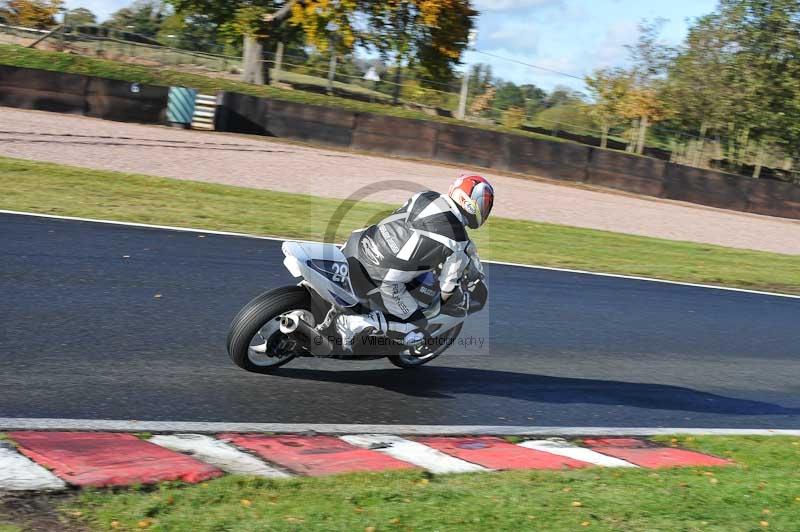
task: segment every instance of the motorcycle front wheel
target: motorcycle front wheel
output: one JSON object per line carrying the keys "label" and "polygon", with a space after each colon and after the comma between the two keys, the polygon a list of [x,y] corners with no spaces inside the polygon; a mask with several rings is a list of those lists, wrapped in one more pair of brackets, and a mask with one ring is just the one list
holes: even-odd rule
{"label": "motorcycle front wheel", "polygon": [[232,321],[227,340],[227,349],[230,357],[236,365],[250,372],[265,374],[273,371],[289,362],[295,357],[295,353],[285,349],[286,337],[280,331],[280,317],[287,312],[303,311],[305,320],[314,325],[314,318],[311,312],[311,299],[307,290],[299,285],[275,289],[260,295],[245,305]]}
{"label": "motorcycle front wheel", "polygon": [[462,329],[463,324],[459,324],[443,334],[442,336],[437,339],[437,345],[434,350],[426,351],[416,352],[410,348],[398,355],[393,355],[388,357],[389,361],[394,365],[403,369],[416,369],[426,364],[436,358],[449,348],[455,341]]}

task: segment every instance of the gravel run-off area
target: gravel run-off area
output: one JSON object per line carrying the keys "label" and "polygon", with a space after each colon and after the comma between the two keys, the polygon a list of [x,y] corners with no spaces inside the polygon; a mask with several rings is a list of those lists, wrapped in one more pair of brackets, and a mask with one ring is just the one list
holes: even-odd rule
{"label": "gravel run-off area", "polygon": [[[0,108],[0,155],[94,168],[339,198],[355,197],[363,200],[402,203],[412,190],[430,189],[445,191],[455,175],[474,169],[316,148],[260,137],[189,131],[164,127],[127,124],[61,114]],[[530,179],[487,173],[496,188],[497,200],[494,214],[503,217],[553,223],[639,235],[796,255],[800,253],[800,221],[749,214],[633,195],[540,179]]]}

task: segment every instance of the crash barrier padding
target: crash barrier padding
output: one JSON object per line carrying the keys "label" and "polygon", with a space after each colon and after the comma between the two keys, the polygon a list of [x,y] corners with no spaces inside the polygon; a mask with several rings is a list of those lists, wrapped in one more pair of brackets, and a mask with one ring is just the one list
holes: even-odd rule
{"label": "crash barrier padding", "polygon": [[[541,127],[524,125],[519,128],[526,131],[570,140],[591,146],[600,147],[602,141],[600,138],[588,135],[582,135],[573,133],[555,128],[550,129]],[[613,139],[607,139],[607,148],[622,151],[626,150],[627,144]]]}
{"label": "crash barrier padding", "polygon": [[351,147],[356,118],[355,112],[340,109],[272,100],[234,93],[223,93],[217,111],[216,127],[218,131],[258,134],[276,137],[315,142],[336,146]]}
{"label": "crash barrier padding", "polygon": [[83,114],[86,108],[85,93],[89,78],[80,75],[8,66],[0,66],[0,105],[17,108],[59,112],[64,113]]}
{"label": "crash barrier padding", "polygon": [[[800,186],[771,179],[753,179],[713,170],[699,169],[654,159],[572,143],[552,141],[452,124],[402,118],[275,100],[226,92],[221,94],[215,120],[216,130],[223,131],[267,135],[380,153],[416,157],[569,181],[588,183],[646,195],[753,213],[800,219]],[[82,114],[106,119],[145,123],[165,122],[169,88],[19,67],[0,66],[0,105],[22,108]]]}
{"label": "crash barrier padding", "polygon": [[470,166],[475,165],[490,168],[495,167],[502,157],[501,151],[502,139],[502,134],[494,131],[464,127],[452,124],[431,124],[431,127],[438,127],[439,131],[435,148],[434,158],[441,161]]}
{"label": "crash barrier padding", "polygon": [[19,67],[0,66],[0,105],[11,107],[78,114],[111,120],[142,123],[161,123],[165,121],[168,87],[153,86],[95,77]]}
{"label": "crash barrier padding", "polygon": [[431,159],[435,157],[435,149],[439,129],[431,126],[429,122],[362,113],[357,116],[352,145],[353,148],[366,151],[380,151],[388,154]]}
{"label": "crash barrier padding", "polygon": [[646,157],[640,157],[608,150],[592,149],[590,153],[590,160],[587,166],[587,173],[586,182],[594,184],[650,196],[661,196],[664,186],[663,176],[667,162]]}
{"label": "crash barrier padding", "polygon": [[268,135],[279,137],[288,137],[303,141],[321,142],[326,144],[344,147],[351,146],[356,123],[356,113],[348,110],[318,106],[275,100],[269,100],[266,123]]}
{"label": "crash barrier padding", "polygon": [[186,126],[190,125],[193,118],[198,90],[182,87],[171,87],[168,94],[167,117],[167,121],[171,124],[176,124]]}
{"label": "crash barrier padding", "polygon": [[710,170],[688,167],[668,162],[664,176],[664,184],[662,197],[670,199],[702,204],[714,207],[745,211],[748,206],[748,191],[753,180]]}
{"label": "crash barrier padding", "polygon": [[237,93],[223,92],[219,100],[216,116],[216,131],[222,131],[249,134],[268,135],[266,121],[268,113],[268,106],[269,100],[262,98]]}
{"label": "crash barrier padding", "polygon": [[659,158],[641,156],[567,142],[552,141],[452,124],[385,116],[297,103],[277,101],[234,93],[223,93],[217,115],[217,130],[259,134],[351,148],[363,151],[423,158],[457,164],[466,167],[475,166],[568,181],[581,182],[646,195],[741,211],[800,219],[800,186],[769,180],[756,180],[719,171],[693,168],[668,162]]}
{"label": "crash barrier padding", "polygon": [[191,128],[195,129],[213,131],[215,130],[215,120],[217,104],[217,95],[196,94],[194,110],[191,121]]}
{"label": "crash barrier padding", "polygon": [[90,78],[87,88],[86,98],[87,102],[87,116],[125,122],[162,123],[166,121],[166,111],[169,87],[153,86],[101,78]]}
{"label": "crash barrier padding", "polygon": [[748,202],[747,211],[753,213],[789,218],[800,218],[800,186],[789,183],[770,180],[760,180],[751,180],[747,198]]}
{"label": "crash barrier padding", "polygon": [[[576,134],[556,128],[549,129],[541,127],[524,125],[520,129],[527,131],[556,137],[576,142],[590,146],[600,147],[602,143],[602,139],[596,136]],[[649,157],[666,161],[670,161],[672,157],[672,153],[668,150],[652,147],[645,147],[644,154]],[[608,149],[622,151],[626,151],[629,144],[609,138],[606,145]]]}
{"label": "crash barrier padding", "polygon": [[554,179],[582,182],[586,180],[587,163],[591,153],[590,147],[572,143],[547,141],[540,141],[517,135],[498,134],[502,139],[502,150],[495,162],[494,168],[517,173],[544,176]]}

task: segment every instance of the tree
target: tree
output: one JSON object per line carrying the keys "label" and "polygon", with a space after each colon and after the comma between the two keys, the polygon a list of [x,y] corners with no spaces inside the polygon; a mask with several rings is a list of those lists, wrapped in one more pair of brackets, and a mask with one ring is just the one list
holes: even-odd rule
{"label": "tree", "polygon": [[159,0],[137,0],[129,7],[123,8],[113,13],[109,19],[102,24],[106,27],[154,38],[159,32],[161,25],[168,15],[167,7],[163,1]]}
{"label": "tree", "polygon": [[633,45],[626,45],[632,65],[632,73],[634,77],[634,82],[639,85],[646,85],[656,79],[663,78],[676,55],[676,49],[660,41],[660,33],[667,20],[659,18],[652,22],[645,19],[638,25],[639,34],[637,42]]}
{"label": "tree", "polygon": [[56,15],[60,11],[63,4],[62,0],[9,0],[0,6],[0,16],[12,25],[43,29],[56,25]]}
{"label": "tree", "polygon": [[[800,53],[800,4],[795,0],[721,0],[719,9],[720,23],[730,28],[731,42],[729,49],[734,58],[731,84],[742,92],[742,98],[746,103],[741,113],[748,136],[760,145],[759,152],[765,143],[778,142],[793,155],[800,155]],[[757,163],[755,177],[759,174]]]}
{"label": "tree", "polygon": [[454,67],[460,64],[462,54],[467,49],[470,30],[474,27],[478,12],[471,7],[471,0],[415,0],[423,14],[421,25],[422,31],[418,32],[419,38],[417,45],[417,61],[424,70],[427,78],[440,82],[451,81],[454,77]]}
{"label": "tree", "polygon": [[620,114],[622,117],[634,120],[638,120],[638,136],[635,140],[635,152],[641,155],[644,151],[647,131],[649,126],[666,118],[668,115],[656,89],[649,87],[640,87],[632,86],[627,92],[621,101],[619,106]]}
{"label": "tree", "polygon": [[177,12],[164,19],[157,35],[158,41],[173,47],[205,52],[220,52],[220,33],[218,25],[205,14],[189,12]]}
{"label": "tree", "polygon": [[243,43],[244,70],[242,77],[243,81],[261,84],[269,81],[269,69],[264,67],[263,58],[265,46],[268,52],[274,50],[279,42],[296,38],[298,29],[302,30],[308,43],[326,51],[332,36],[337,35],[337,49],[352,47],[355,42],[354,15],[357,7],[357,0],[341,0],[334,2],[330,0],[234,0],[223,2],[215,0],[168,0],[180,12],[202,13],[220,28],[220,33],[229,40],[236,39]]}
{"label": "tree", "polygon": [[545,108],[545,103],[547,98],[547,94],[543,89],[531,84],[526,84],[519,87],[524,100],[527,116],[532,117]]}
{"label": "tree", "polygon": [[[670,66],[665,95],[669,105],[675,109],[678,125],[699,130],[702,140],[708,130],[716,129],[727,137],[727,158],[738,164],[742,162],[749,145],[754,144],[759,153],[768,145],[780,146],[784,152],[795,156],[800,155],[800,4],[795,0],[722,0],[715,12],[696,21],[691,28],[685,46]],[[754,175],[758,176],[761,157],[756,156]]]}
{"label": "tree", "polygon": [[469,113],[475,116],[480,116],[490,111],[496,94],[496,89],[493,87],[489,87],[485,92],[474,99],[469,108]]}
{"label": "tree", "polygon": [[419,71],[421,84],[430,86],[432,79],[439,83],[451,81],[454,76],[453,67],[459,63],[462,53],[467,46],[469,32],[472,28],[477,12],[472,9],[468,0],[406,0],[374,1],[360,0],[358,9],[366,14],[366,27],[360,40],[376,50],[383,60],[395,63],[395,103],[398,99],[403,66],[413,66]]}
{"label": "tree", "polygon": [[368,6],[370,32],[366,34],[364,40],[377,50],[385,62],[391,61],[395,63],[393,96],[394,104],[398,103],[401,89],[403,65],[407,63],[414,50],[418,36],[414,35],[412,29],[420,13],[413,1],[400,0],[392,4],[375,2]]}
{"label": "tree", "polygon": [[629,73],[630,84],[619,106],[621,116],[635,121],[639,133],[634,141],[636,153],[643,154],[648,129],[653,123],[665,119],[669,114],[662,98],[668,68],[675,56],[675,49],[660,42],[659,35],[665,19],[657,19],[653,24],[645,20],[639,25],[639,38],[635,45],[628,46],[632,67]]}
{"label": "tree", "polygon": [[741,99],[741,94],[733,80],[734,57],[729,51],[732,35],[729,28],[720,22],[719,14],[712,14],[699,19],[690,30],[685,44],[668,68],[668,76],[663,97],[675,116],[674,126],[699,132],[693,163],[698,166],[704,149],[706,135],[711,130],[727,132],[729,157],[732,153],[735,135],[730,134],[735,128],[734,122],[740,111],[744,110],[746,105]]}
{"label": "tree", "polygon": [[468,85],[469,89],[469,93],[474,95],[481,94],[487,90],[493,84],[493,73],[491,65],[480,63],[476,63],[471,67]]}
{"label": "tree", "polygon": [[597,70],[585,80],[587,86],[590,90],[594,102],[589,108],[589,113],[601,125],[601,148],[607,148],[608,135],[610,128],[618,124],[623,119],[623,103],[631,88],[632,82],[631,75],[622,69],[601,69]]}
{"label": "tree", "polygon": [[525,109],[520,107],[511,107],[502,112],[502,122],[503,126],[514,129],[519,128],[524,124],[526,116]]}
{"label": "tree", "polygon": [[532,122],[540,127],[549,129],[557,136],[557,132],[563,129],[581,134],[586,134],[595,131],[598,127],[591,115],[587,110],[587,104],[581,101],[573,101],[545,109],[532,118]]}
{"label": "tree", "polygon": [[521,109],[525,107],[525,98],[520,87],[512,82],[506,82],[502,80],[497,80],[495,86],[497,90],[495,100],[495,105],[498,109],[505,110],[514,107]]}
{"label": "tree", "polygon": [[565,104],[580,102],[582,101],[582,94],[566,86],[558,85],[551,92],[547,97],[545,101],[545,107],[548,108],[554,107]]}
{"label": "tree", "polygon": [[82,26],[95,25],[97,22],[97,17],[93,12],[86,8],[81,7],[67,11],[65,18],[69,26]]}
{"label": "tree", "polygon": [[224,2],[213,0],[169,0],[179,11],[188,10],[206,14],[230,35],[243,37],[245,53],[244,81],[264,82],[264,72],[259,66],[265,46],[270,49],[286,38],[287,32],[301,31],[307,44],[321,51],[342,54],[349,52],[358,43],[371,46],[396,59],[405,60],[413,54],[414,60],[434,79],[440,80],[448,74],[452,76],[452,66],[457,64],[466,45],[468,31],[476,14],[467,0],[235,0]]}

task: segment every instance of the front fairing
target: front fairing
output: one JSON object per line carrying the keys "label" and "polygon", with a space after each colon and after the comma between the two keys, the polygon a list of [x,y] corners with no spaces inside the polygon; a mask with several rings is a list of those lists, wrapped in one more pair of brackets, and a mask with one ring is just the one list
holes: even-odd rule
{"label": "front fairing", "polygon": [[358,299],[353,291],[349,275],[349,267],[346,259],[339,248],[335,245],[299,242],[285,242],[282,247],[285,257],[284,264],[288,271],[295,277],[303,279],[305,284],[317,292],[320,296],[336,307],[347,308],[352,307],[358,304]]}

